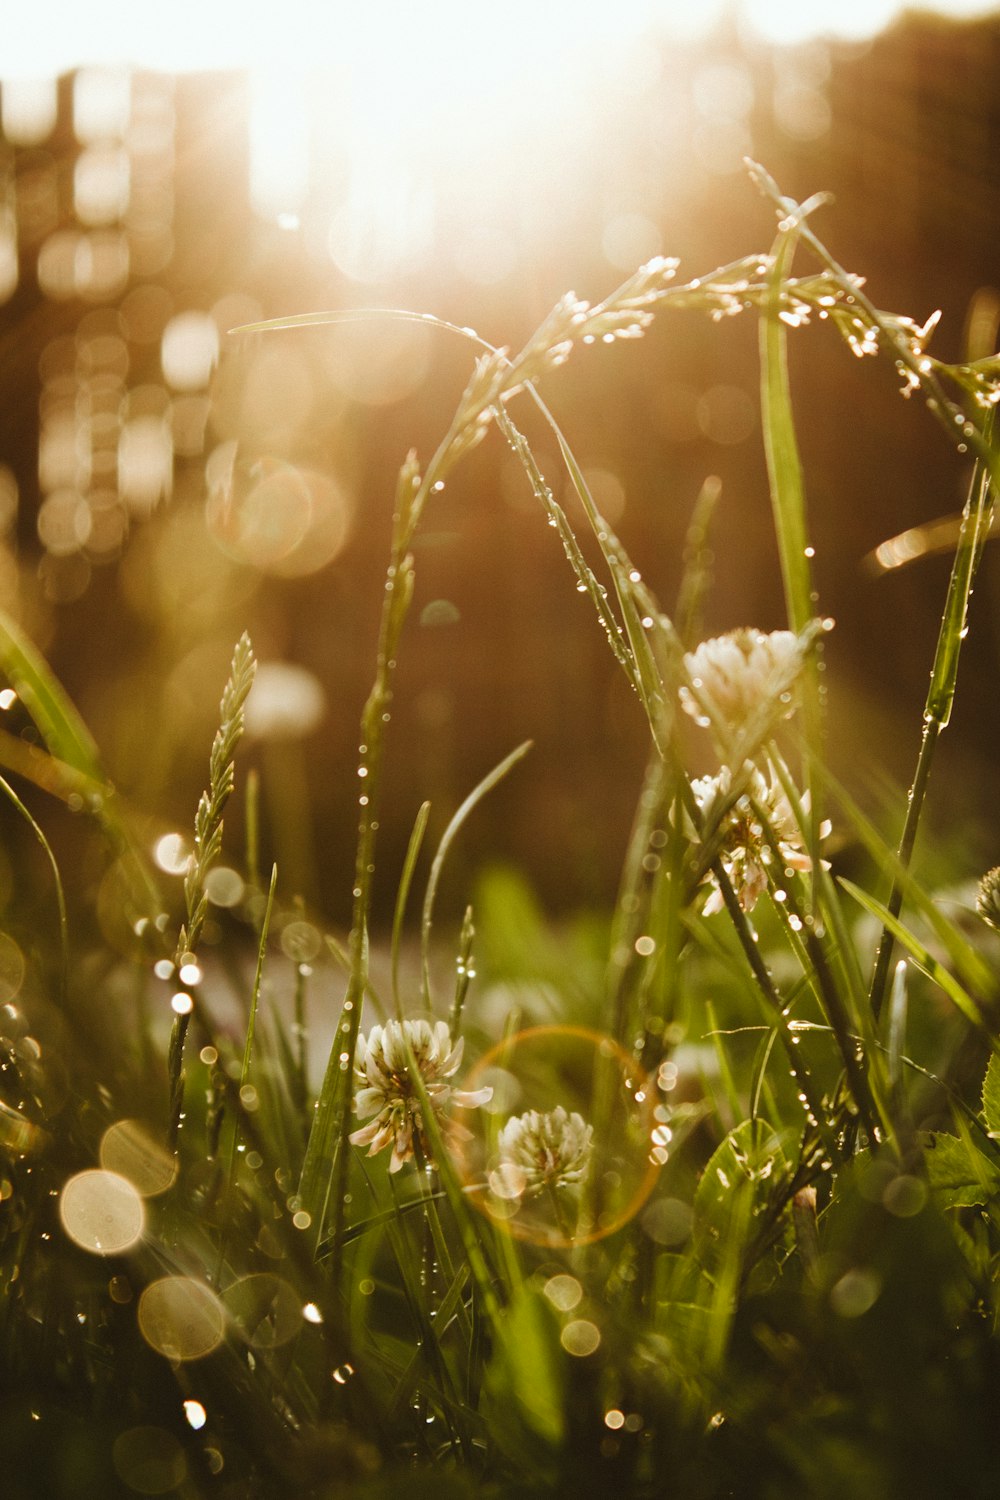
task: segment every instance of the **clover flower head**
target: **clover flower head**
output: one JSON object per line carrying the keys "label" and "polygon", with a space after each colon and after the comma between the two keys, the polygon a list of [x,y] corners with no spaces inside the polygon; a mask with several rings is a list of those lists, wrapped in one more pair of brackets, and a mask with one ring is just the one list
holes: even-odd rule
{"label": "clover flower head", "polygon": [[[700,778],[692,782],[692,791],[699,807],[711,822],[720,806],[724,809],[716,825],[720,837],[719,856],[743,911],[751,912],[768,885],[768,869],[774,858],[773,844],[784,868],[806,873],[812,869],[812,861],[805,848],[802,834],[789,800],[772,767],[769,780],[756,768],[751,771],[746,790],[731,801],[732,777],[729,767],[723,767],[716,776]],[[705,878],[713,887],[704,908],[705,916],[721,910],[724,904],[722,893],[714,876],[710,872]],[[826,819],[819,827],[819,838],[827,837],[832,826]],[[802,797],[803,812],[809,812],[809,793]]]}
{"label": "clover flower head", "polygon": [[981,878],[978,888],[976,905],[978,913],[983,920],[996,930],[1000,930],[1000,867],[994,867]]}
{"label": "clover flower head", "polygon": [[794,690],[804,662],[806,641],[788,629],[767,633],[744,628],[705,641],[683,657],[687,682],[680,687],[681,706],[703,727],[712,727],[728,749],[739,744],[745,756],[747,744],[763,738],[777,718],[786,717],[794,710]]}
{"label": "clover flower head", "polygon": [[531,1110],[508,1120],[497,1137],[498,1165],[490,1177],[491,1187],[498,1196],[509,1199],[531,1196],[547,1188],[569,1187],[579,1182],[586,1172],[592,1150],[593,1126],[586,1123],[579,1113],[558,1106],[550,1111]]}
{"label": "clover flower head", "polygon": [[432,1154],[423,1127],[420,1104],[411,1074],[407,1040],[435,1114],[450,1137],[468,1137],[467,1130],[446,1118],[445,1111],[453,1105],[471,1109],[489,1101],[493,1094],[490,1086],[473,1091],[459,1091],[450,1084],[461,1063],[464,1047],[463,1038],[453,1044],[447,1025],[442,1021],[392,1019],[383,1025],[374,1025],[366,1038],[359,1037],[354,1075],[359,1086],[354,1099],[355,1115],[368,1122],[348,1137],[353,1145],[367,1145],[369,1157],[391,1145],[390,1172],[396,1173],[415,1153],[415,1142],[427,1159]]}

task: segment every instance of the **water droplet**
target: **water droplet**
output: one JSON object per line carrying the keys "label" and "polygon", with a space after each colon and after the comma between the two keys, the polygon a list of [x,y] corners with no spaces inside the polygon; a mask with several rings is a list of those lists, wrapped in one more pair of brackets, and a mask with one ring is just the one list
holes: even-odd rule
{"label": "water droplet", "polygon": [[193,1399],[186,1399],[183,1403],[185,1416],[188,1423],[194,1430],[200,1430],[207,1423],[207,1411],[201,1403]]}

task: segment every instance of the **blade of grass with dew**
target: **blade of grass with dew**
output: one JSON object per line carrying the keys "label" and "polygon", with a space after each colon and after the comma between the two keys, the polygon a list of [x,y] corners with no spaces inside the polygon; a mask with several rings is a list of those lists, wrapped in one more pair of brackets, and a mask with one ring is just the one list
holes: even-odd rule
{"label": "blade of grass with dew", "polygon": [[446,1241],[437,1207],[436,1195],[429,1191],[428,1176],[428,1167],[418,1133],[413,1134],[413,1145],[420,1199],[424,1209],[424,1218],[430,1233],[438,1268],[449,1283],[455,1275],[450,1249]]}
{"label": "blade of grass with dew", "polygon": [[[783,1002],[758,946],[756,934],[742,909],[722,861],[717,859],[712,870],[738,940],[759,989],[761,998],[782,1020],[786,1020],[787,1003]],[[812,1077],[800,1057],[786,1024],[781,1027],[781,1037],[786,1056],[808,1115],[817,1121],[820,1130],[825,1131],[825,1114]],[[870,1133],[874,1133],[873,1108],[862,1085],[858,1101]],[[854,1071],[858,1068],[855,1060]]]}
{"label": "blade of grass with dew", "polygon": [[[423,1209],[426,1199],[421,1197],[394,1204],[391,1208],[380,1210],[362,1220],[357,1220],[345,1229],[343,1239],[345,1246],[360,1240],[366,1235],[385,1226],[388,1222]],[[332,1251],[332,1241],[328,1240],[320,1248],[317,1254],[317,1259],[327,1258]],[[442,1188],[433,1191],[427,1195],[439,1203],[446,1199],[446,1191]]]}
{"label": "blade of grass with dew", "polygon": [[[988,1146],[996,1147],[984,1122],[962,1097],[961,1093],[944,1078],[906,1054],[900,1053],[900,1062],[906,1068],[922,1077],[939,1089],[948,1097],[949,1104],[967,1120],[969,1124],[981,1134]],[[803,1032],[823,1032],[832,1034],[831,1028],[825,1023],[806,1021],[795,1022],[797,1029]],[[888,1057],[888,1045],[878,1041],[875,1046]],[[994,1051],[991,1055],[991,1067],[994,1059],[1000,1060],[1000,1052]],[[861,1045],[862,1039],[859,1035],[855,1040]]]}
{"label": "blade of grass with dew", "polygon": [[[961,1012],[973,1025],[989,1034],[990,1028],[977,1003],[961,984],[931,953],[926,946],[901,920],[890,912],[887,907],[845,877],[839,877],[839,884],[861,906],[872,915],[878,918],[891,934],[910,954],[915,965],[945,992]],[[991,1046],[1000,1047],[1000,1041],[990,1035]]]}
{"label": "blade of grass with dew", "polygon": [[293,1033],[295,1044],[294,1056],[290,1058],[291,1070],[289,1076],[294,1079],[293,1087],[295,1101],[303,1117],[308,1104],[309,1092],[309,1031],[307,1019],[307,964],[296,962],[293,1002]]}
{"label": "blade of grass with dew", "polygon": [[[985,466],[977,463],[963,515],[960,535],[948,586],[925,708],[919,753],[908,798],[905,818],[896,855],[899,868],[909,869],[927,791],[932,759],[938,738],[949,722],[955,695],[961,645],[967,633],[969,601],[983,548],[993,521],[993,485]],[[872,975],[870,1001],[876,1019],[880,1013],[888,981],[893,945],[891,927],[884,925]],[[886,905],[890,916],[897,917],[902,909],[904,891],[898,877],[894,875]],[[992,421],[987,431],[992,435]]]}
{"label": "blade of grass with dew", "polygon": [[[652,926],[659,945],[657,957],[660,969],[658,995],[651,991],[642,1008],[642,1019],[648,1035],[652,1028],[663,1037],[676,1019],[682,980],[681,959],[688,937],[684,924],[685,895],[683,873],[685,842],[681,819],[681,799],[674,794],[672,803],[665,808],[665,826],[659,831],[665,836],[665,843],[659,843],[660,866],[654,873],[654,884],[650,904]],[[656,999],[658,1003],[655,1013],[650,1002]]]}
{"label": "blade of grass with dew", "polygon": [[[423,1285],[419,1271],[414,1268],[413,1259],[401,1221],[397,1218],[387,1224],[386,1231],[401,1277],[407,1304],[419,1334],[419,1348],[438,1387],[435,1404],[451,1429],[453,1439],[461,1442],[463,1450],[467,1450],[469,1434],[452,1426],[454,1412],[461,1409],[435,1322],[425,1303],[426,1289]],[[401,1399],[409,1400],[409,1390],[403,1396],[397,1389],[392,1408],[401,1405]],[[397,1192],[395,1183],[390,1177],[390,1187],[395,1201]]]}
{"label": "blade of grass with dew", "polygon": [[[824,860],[813,860],[812,872],[814,905],[828,937],[824,936],[824,949],[830,961],[836,963],[842,975],[842,987],[850,1013],[857,1028],[862,1031],[869,1029],[868,1014],[867,989],[855,948],[843,920],[842,907]],[[803,838],[808,842],[809,822],[806,818],[799,793],[786,762],[773,740],[768,747],[767,753]],[[812,930],[816,931],[816,915]]]}
{"label": "blade of grass with dew", "polygon": [[403,1010],[399,989],[399,961],[402,932],[408,898],[413,876],[426,828],[431,808],[430,801],[425,801],[419,809],[409,841],[397,892],[393,920],[391,942],[391,985],[393,1002],[397,1018],[403,1020]]}
{"label": "blade of grass with dew", "polygon": [[[553,414],[533,385],[528,393],[556,438],[565,466],[611,575],[623,621],[630,657],[625,669],[643,704],[654,742],[665,757],[668,751],[674,698],[668,686],[677,675],[675,658],[679,657],[679,643],[671,624],[644,587],[639,570],[635,568],[610,525],[598,510],[572,449]],[[653,641],[661,643],[663,660],[658,660],[653,647]],[[655,625],[655,635],[651,638],[649,632]]]}
{"label": "blade of grass with dew", "polygon": [[[722,1095],[730,1116],[729,1120],[723,1123],[728,1134],[744,1116],[744,1112],[726,1050],[722,1045],[715,1007],[711,999],[707,999],[705,1004],[706,1018],[708,1029],[706,1035],[711,1039],[718,1069],[718,1074],[722,1089]],[[716,1110],[721,1120],[723,1113],[716,1098]]]}
{"label": "blade of grass with dew", "polygon": [[51,753],[96,784],[107,786],[97,745],[76,709],[38,651],[9,616],[0,609],[0,668],[32,717]]}
{"label": "blade of grass with dew", "polygon": [[634,655],[623,637],[622,628],[608,606],[606,592],[585,561],[576,536],[565,514],[542,475],[526,438],[515,426],[504,408],[499,406],[496,411],[497,424],[525,471],[535,495],[545,511],[550,524],[557,532],[577,580],[577,588],[588,595],[594,607],[615,657],[633,685],[642,697],[642,686]]}
{"label": "blade of grass with dew", "polygon": [[[351,957],[349,952],[341,942],[331,934],[326,933],[324,939],[327,949],[340,967],[344,975],[349,978],[351,973]],[[372,1005],[380,1021],[384,1022],[389,1013],[387,1005],[366,970],[365,979],[364,999]]]}
{"label": "blade of grass with dew", "polygon": [[[249,1087],[250,1070],[267,945],[277,880],[277,866],[273,865],[267,901],[263,916],[259,935],[254,979],[251,994],[245,1041],[238,1086],[240,1100],[245,1106],[246,1100],[245,1090]],[[234,1187],[241,1134],[241,1119],[237,1114],[233,1120],[232,1135],[227,1173],[228,1192],[231,1196]],[[225,1235],[224,1231],[220,1240],[219,1267],[224,1259]]]}
{"label": "blade of grass with dew", "polygon": [[245,854],[248,882],[253,890],[260,889],[260,777],[256,768],[251,767],[247,774],[245,793]]}
{"label": "blade of grass with dew", "polygon": [[[852,990],[849,971],[837,963],[837,944],[827,942],[825,925],[821,932],[796,898],[796,887],[804,883],[804,876],[784,876],[785,901],[774,901],[788,941],[814,991],[819,1008],[832,1025],[853,1090],[861,1088],[869,1095],[873,1115],[885,1118],[891,1092],[876,1047],[874,1021],[861,993]],[[800,832],[806,837],[805,809],[781,759],[775,754],[770,760]],[[783,857],[779,842],[763,808],[754,802],[755,817],[762,828],[772,856],[772,869],[782,867]],[[811,886],[814,903],[822,913],[825,882],[812,880]],[[862,1061],[850,1033],[852,1027],[866,1038],[866,1052]],[[768,876],[774,896],[774,876]]]}
{"label": "blade of grass with dew", "polygon": [[47,793],[71,805],[98,809],[109,788],[106,781],[96,781],[83,772],[51,754],[40,746],[28,743],[0,727],[0,766],[17,774]]}
{"label": "blade of grass with dew", "polygon": [[[786,316],[781,307],[782,284],[790,272],[800,225],[812,205],[808,205],[780,226],[768,277],[769,293],[759,323],[762,428],[775,532],[778,546],[789,626],[799,636],[806,630],[815,613],[816,596],[813,585],[804,482],[792,404],[788,364]],[[818,866],[821,816],[813,768],[820,751],[822,733],[817,652],[811,652],[806,659],[802,711],[807,752],[803,760],[804,782],[810,793],[810,817],[805,831],[807,847],[814,867]]]}
{"label": "blade of grass with dew", "polygon": [[[356,843],[347,994],[344,1003],[347,1030],[335,1032],[314,1113],[300,1177],[299,1194],[315,1228],[315,1245],[321,1241],[332,1196],[336,1239],[344,1229],[350,1130],[349,1096],[363,1002],[368,986],[368,931],[373,885],[386,730],[390,713],[400,637],[414,594],[414,563],[408,548],[415,523],[415,509],[422,487],[416,456],[411,451],[398,472],[392,524],[392,544],[382,601],[374,679],[362,712],[359,775],[365,780]],[[335,1246],[332,1270],[333,1280],[339,1282],[342,1266]]]}
{"label": "blade of grass with dew", "polygon": [[524,757],[533,746],[529,739],[517,747],[496,766],[473,790],[465,799],[451,819],[442,837],[430,869],[423,906],[421,926],[421,960],[424,1003],[429,1010],[433,1010],[430,975],[430,942],[436,893],[442,870],[453,841],[471,813],[483,799]]}
{"label": "blade of grass with dew", "polygon": [[915,1138],[914,1123],[905,1090],[903,1062],[908,1015],[907,964],[901,959],[896,965],[889,998],[886,1054],[887,1064],[889,1113],[891,1117],[900,1158],[904,1160],[912,1150]]}
{"label": "blade of grass with dew", "polygon": [[[70,699],[36,648],[7,613],[0,609],[0,667],[36,725],[54,762],[46,770],[57,771],[55,785],[59,785],[58,769],[61,763],[82,781],[61,795],[83,795],[85,807],[94,814],[114,845],[122,851],[133,897],[140,910],[151,918],[160,911],[160,898],[145,860],[128,823],[119,810],[117,795],[107,779],[96,743]],[[51,776],[39,783],[53,789]]]}
{"label": "blade of grass with dew", "polygon": [[470,982],[474,976],[473,961],[473,945],[475,937],[475,928],[473,918],[473,908],[468,905],[464,915],[459,940],[459,948],[456,964],[456,978],[455,993],[448,1021],[449,1031],[453,1039],[457,1039],[460,1034],[462,1016]]}
{"label": "blade of grass with dew", "polygon": [[[649,851],[652,832],[672,797],[674,785],[673,770],[654,747],[648,757],[643,786],[637,803],[612,920],[606,981],[606,992],[611,1020],[610,1034],[619,1045],[625,1046],[630,1029],[628,978],[636,957],[635,943],[640,935],[647,915],[647,905],[641,896],[650,879],[643,863]],[[594,1122],[599,1135],[602,1121]]]}
{"label": "blade of grass with dew", "polygon": [[[997,975],[979,952],[939,908],[920,882],[899,862],[897,854],[883,838],[846,789],[825,766],[819,770],[829,791],[846,814],[870,856],[900,884],[904,896],[928,923],[943,946],[967,990],[988,997],[991,1005],[996,1006],[1000,993]],[[845,939],[846,950],[850,948],[849,939]],[[831,911],[837,904],[831,903]]]}
{"label": "blade of grass with dew", "polygon": [[778,1035],[778,1027],[771,1025],[759,1046],[755,1057],[750,1090],[750,1106],[749,1117],[752,1122],[756,1122],[760,1113],[761,1096],[764,1089],[767,1070],[773,1047]]}
{"label": "blade of grass with dew", "polygon": [[272,868],[267,898],[259,935],[255,970],[245,1042],[240,1075],[240,1086],[241,1090],[248,1085],[253,1049],[256,1021],[261,991],[267,944],[275,896],[278,870],[275,863]]}
{"label": "blade of grass with dew", "polygon": [[[953,699],[960,647],[965,634],[969,594],[982,546],[990,527],[992,504],[990,492],[1000,478],[1000,454],[993,439],[992,410],[981,429],[964,417],[962,409],[949,400],[929,362],[919,359],[892,320],[878,313],[864,294],[857,279],[848,276],[803,222],[809,206],[800,207],[784,197],[764,169],[751,162],[753,176],[786,219],[794,218],[797,233],[821,259],[845,290],[861,306],[902,367],[910,371],[914,380],[924,391],[930,408],[956,444],[971,442],[979,460],[963,522],[963,530],[949,585],[925,712],[924,729],[898,852],[899,863],[906,867],[910,861],[923,806],[934,748],[941,729],[947,724]],[[870,1004],[877,1019],[884,1000],[892,954],[892,933],[885,925],[875,961],[870,990]],[[889,913],[897,916],[902,907],[902,893],[894,881],[887,904]]]}
{"label": "blade of grass with dew", "polygon": [[[300,1159],[305,1142],[304,1132],[307,1122],[307,1096],[303,1086],[304,1073],[297,1049],[293,1047],[293,1038],[280,1013],[273,1011],[270,1018],[270,1036],[268,1042],[268,1055],[276,1058],[276,1067],[264,1075],[275,1114],[276,1124],[271,1132],[271,1138],[275,1140],[282,1160]],[[293,1020],[293,1027],[298,1026],[299,1022]]]}
{"label": "blade of grass with dew", "polygon": [[67,910],[63,885],[57,861],[50,845],[41,828],[28,809],[5,779],[0,776],[0,789],[30,828],[43,850],[52,872],[56,897],[60,940],[60,987],[64,997],[67,989],[69,972],[69,939]]}
{"label": "blade of grass with dew", "polygon": [[468,1202],[463,1192],[408,1035],[404,1030],[402,1038],[406,1054],[409,1079],[420,1106],[422,1125],[430,1146],[431,1154],[445,1190],[473,1278],[492,1332],[496,1334],[499,1316],[499,1302],[479,1240],[479,1225],[473,1220],[477,1212]]}
{"label": "blade of grass with dew", "polygon": [[639,571],[632,565],[607,522],[600,516],[580,466],[562,431],[552,417],[551,421],[568,474],[603,554],[614,584],[633,662],[640,696],[655,739],[664,733],[665,686],[651,646],[648,630],[643,624],[643,615],[637,606],[634,585],[640,581]]}
{"label": "blade of grass with dew", "polygon": [[[446,1335],[461,1300],[469,1275],[468,1266],[462,1266],[457,1271],[448,1290],[435,1310],[433,1325],[436,1334],[439,1329],[442,1338]],[[418,1389],[421,1359],[421,1349],[414,1351],[414,1357],[399,1377],[392,1401],[392,1411],[397,1414],[403,1411]],[[455,1401],[456,1410],[461,1410],[466,1417],[472,1416],[472,1412],[468,1402],[457,1395]]]}
{"label": "blade of grass with dew", "polygon": [[815,613],[806,517],[805,490],[792,409],[785,324],[782,318],[781,288],[790,271],[798,232],[797,220],[780,232],[773,253],[773,263],[769,278],[771,294],[760,321],[761,399],[763,437],[789,626],[797,635],[803,631]]}
{"label": "blade of grass with dew", "polygon": [[722,493],[722,481],[717,475],[710,475],[704,480],[693,510],[685,537],[684,554],[684,566],[675,609],[675,617],[677,636],[684,649],[692,649],[701,638],[701,620],[703,605],[710,586],[712,554],[708,542],[712,520]]}

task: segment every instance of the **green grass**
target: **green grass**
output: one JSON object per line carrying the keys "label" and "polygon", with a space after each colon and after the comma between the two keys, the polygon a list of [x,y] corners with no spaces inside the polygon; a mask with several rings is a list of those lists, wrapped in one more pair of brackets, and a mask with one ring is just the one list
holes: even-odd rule
{"label": "green grass", "polygon": [[[5,778],[0,787],[46,858],[55,892],[46,909],[15,904],[0,963],[0,1254],[5,1494],[354,1497],[576,1494],[651,1497],[993,1496],[998,1492],[1000,1089],[995,935],[951,920],[913,865],[934,749],[950,718],[973,584],[991,522],[998,456],[990,417],[1000,369],[989,354],[948,366],[926,353],[927,329],[873,306],[812,230],[819,199],[796,205],[753,168],[778,223],[770,249],[685,283],[659,259],[594,307],[566,297],[516,355],[492,348],[451,323],[427,321],[472,345],[469,383],[435,453],[400,465],[373,683],[361,718],[359,762],[334,769],[359,790],[352,924],[345,939],[296,906],[278,868],[263,890],[251,815],[240,902],[225,913],[211,899],[255,659],[247,636],[236,646],[177,914],[169,916],[129,814],[110,791],[97,746],[42,659],[12,621],[0,621],[0,667],[45,747],[31,757],[0,741],[0,763],[92,815],[125,878],[131,957],[95,951],[76,892],[65,894],[45,827]],[[455,916],[437,911],[441,871],[468,818],[530,748],[515,747],[452,814],[436,852],[424,849],[429,808],[420,807],[398,884],[390,943],[372,934],[384,757],[415,579],[414,538],[441,485],[494,425],[518,460],[649,726],[649,754],[614,910],[549,930],[522,871],[486,870]],[[819,675],[825,630],[811,572],[809,478],[800,461],[786,343],[812,317],[854,351],[889,359],[974,472],[947,592],[901,833],[879,831],[827,769]],[[633,338],[676,309],[759,319],[762,427],[788,631],[696,646],[716,488],[708,482],[690,525],[689,565],[673,617],[652,594],[594,499],[544,396],[547,373],[591,344]],[[562,507],[518,419],[530,407],[552,431],[575,503]],[[326,1062],[313,1079],[316,971],[340,986]],[[851,880],[823,860],[828,818],[866,854]],[[692,732],[716,751],[718,776],[693,780],[683,752]],[[400,313],[307,314],[249,330],[261,338],[277,327]],[[174,997],[171,1035],[152,1021],[167,984]],[[223,1018],[235,990],[243,1025]]]}

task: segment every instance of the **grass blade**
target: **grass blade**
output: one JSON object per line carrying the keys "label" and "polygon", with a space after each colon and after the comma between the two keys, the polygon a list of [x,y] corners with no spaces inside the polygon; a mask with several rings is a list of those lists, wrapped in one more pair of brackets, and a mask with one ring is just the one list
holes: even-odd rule
{"label": "grass blade", "polygon": [[450,821],[441,840],[433,861],[427,885],[423,908],[421,931],[421,947],[424,999],[428,1009],[433,1009],[431,994],[429,958],[430,939],[433,922],[433,913],[439,879],[448,853],[455,838],[468,817],[482,800],[532,748],[532,741],[528,740],[517,747],[484,778],[465,799]]}
{"label": "grass blade", "polygon": [[952,1000],[965,1017],[977,1028],[989,1031],[988,1022],[978,1004],[961,984],[934,956],[922,941],[896,916],[882,903],[844,877],[840,877],[839,883],[858,904],[881,921],[887,930],[910,954],[916,966],[938,985]]}
{"label": "grass blade", "polygon": [[403,1010],[399,992],[398,974],[400,945],[406,906],[414,872],[426,828],[431,806],[430,801],[425,801],[419,809],[410,838],[398,887],[394,913],[391,943],[391,984],[393,1001],[397,1017],[402,1020]]}
{"label": "grass blade", "polygon": [[69,970],[69,947],[67,911],[64,890],[57,862],[50,845],[38,823],[6,780],[0,776],[0,788],[31,829],[43,849],[53,874],[57,903],[59,923],[61,963],[61,988],[64,996],[67,990]]}
{"label": "grass blade", "polygon": [[788,369],[786,326],[781,316],[781,289],[790,269],[796,242],[795,227],[779,234],[770,278],[771,295],[760,320],[761,393],[762,425],[774,520],[790,628],[801,634],[815,612],[809,555],[804,485],[793,417]]}

